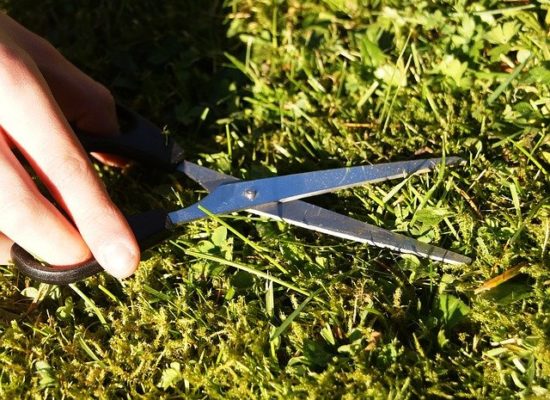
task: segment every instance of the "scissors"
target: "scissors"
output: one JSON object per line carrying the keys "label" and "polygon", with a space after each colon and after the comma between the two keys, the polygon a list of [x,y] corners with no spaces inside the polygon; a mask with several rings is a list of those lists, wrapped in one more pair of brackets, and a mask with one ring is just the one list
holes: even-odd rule
{"label": "scissors", "polygon": [[[172,138],[162,134],[161,129],[145,118],[131,110],[119,105],[117,111],[121,127],[121,135],[109,137],[96,137],[74,129],[86,151],[118,154],[148,166],[170,171],[180,171],[207,190],[209,194],[193,205],[175,211],[155,210],[126,217],[142,250],[157,244],[168,237],[173,229],[186,223],[208,217],[208,214],[221,215],[244,210],[250,213],[284,221],[290,224],[338,237],[452,264],[467,264],[471,262],[471,258],[372,225],[305,202],[301,199],[342,189],[394,179],[427,172],[442,164],[449,165],[460,164],[463,160],[458,157],[434,158],[323,170],[244,181],[183,159],[183,150]],[[18,245],[13,244],[11,253],[15,266],[24,274],[40,282],[63,285],[79,281],[104,270],[94,259],[77,265],[53,266],[40,262]]]}

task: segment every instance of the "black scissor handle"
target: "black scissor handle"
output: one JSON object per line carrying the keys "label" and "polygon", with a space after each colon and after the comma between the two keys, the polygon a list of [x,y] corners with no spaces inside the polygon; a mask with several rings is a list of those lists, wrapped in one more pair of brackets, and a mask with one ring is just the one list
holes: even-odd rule
{"label": "black scissor handle", "polygon": [[183,149],[168,136],[163,134],[161,129],[145,118],[124,106],[117,104],[117,114],[121,130],[120,135],[105,136],[92,135],[73,126],[75,132],[84,148],[89,152],[99,152],[119,155],[149,166],[165,170],[173,170],[183,159]]}
{"label": "black scissor handle", "polygon": [[[39,282],[61,285],[73,283],[103,271],[103,269],[94,258],[90,260],[80,264],[64,266],[51,266],[39,261],[17,244],[14,244],[11,249],[11,256],[16,267],[25,275]],[[156,243],[168,237],[171,224],[165,211],[161,210],[148,211],[148,212],[127,217],[128,222],[136,237],[141,249],[144,250]]]}
{"label": "black scissor handle", "polygon": [[[113,136],[96,136],[73,127],[75,132],[83,146],[89,152],[100,152],[120,155],[149,166],[171,171],[183,160],[183,150],[170,137],[163,135],[161,129],[140,115],[121,105],[117,105],[117,114],[121,128],[120,134]],[[24,274],[40,282],[55,284],[69,284],[103,271],[103,269],[94,259],[81,264],[66,266],[50,266],[37,260],[30,254],[18,245],[14,244],[11,249],[11,256],[16,267]],[[151,211],[145,213],[127,217],[129,223],[142,250],[167,237],[170,224],[166,211]]]}

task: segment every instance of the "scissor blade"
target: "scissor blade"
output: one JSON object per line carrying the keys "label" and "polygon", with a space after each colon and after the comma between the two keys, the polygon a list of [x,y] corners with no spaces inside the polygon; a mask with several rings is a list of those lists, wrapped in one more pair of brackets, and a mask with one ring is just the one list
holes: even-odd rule
{"label": "scissor blade", "polygon": [[372,225],[302,201],[294,201],[283,203],[272,203],[246,210],[251,213],[285,221],[287,223],[334,236],[372,245],[390,249],[452,264],[469,264],[472,260],[467,257],[411,238],[400,234],[394,233]]}
{"label": "scissor blade", "polygon": [[[456,253],[415,240],[354,219],[310,204],[303,201],[298,200],[290,202],[282,203],[275,202],[248,209],[247,211],[254,214],[282,220],[290,224],[317,231],[334,236],[395,250],[453,264],[471,263],[471,259]],[[190,162],[185,161],[177,168],[209,191],[213,191],[219,186],[225,183],[240,181],[239,179]],[[461,161],[453,156],[454,162]]]}
{"label": "scissor blade", "polygon": [[[211,181],[211,186],[216,188],[210,194],[197,203],[187,208],[170,213],[170,218],[175,225],[206,217],[201,207],[206,209],[215,214],[226,214],[232,212],[255,207],[274,202],[286,202],[368,183],[374,183],[406,176],[412,174],[427,172],[443,162],[442,158],[434,158],[355,167],[333,169],[246,181],[222,182],[223,178],[217,181]],[[182,169],[190,176],[197,168],[189,163],[184,163]],[[448,157],[443,160],[447,164],[455,164],[463,161],[458,157]]]}
{"label": "scissor blade", "polygon": [[[248,204],[254,206],[276,201],[283,202],[295,200],[353,187],[369,183],[375,183],[398,178],[403,178],[409,175],[427,172],[443,162],[443,158],[434,158],[372,165],[341,168],[317,171],[233,183],[219,187],[215,190],[225,191],[226,187],[231,187],[233,194],[243,196],[250,200]],[[457,157],[449,157],[445,159],[445,164],[453,164],[463,160]]]}
{"label": "scissor blade", "polygon": [[238,178],[218,172],[209,168],[187,161],[184,161],[177,166],[177,170],[185,174],[190,178],[202,186],[210,192],[214,191],[219,186],[222,184],[239,181]]}

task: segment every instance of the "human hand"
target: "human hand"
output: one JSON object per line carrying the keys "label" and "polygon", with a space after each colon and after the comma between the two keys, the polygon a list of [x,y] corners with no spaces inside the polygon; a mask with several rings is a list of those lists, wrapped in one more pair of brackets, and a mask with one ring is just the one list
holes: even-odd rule
{"label": "human hand", "polygon": [[[125,219],[109,197],[82,147],[73,133],[68,121],[84,131],[100,135],[108,135],[118,131],[114,99],[109,91],[72,65],[48,42],[24,28],[8,16],[0,13],[0,264],[6,264],[10,258],[9,251],[14,241],[32,254],[52,265],[73,265],[87,260],[93,255],[106,271],[119,278],[127,277],[136,270],[140,257],[138,245]],[[24,157],[53,197],[71,219],[72,223],[42,195],[22,164],[12,152],[16,148]],[[103,156],[103,161],[112,162],[117,160]]]}

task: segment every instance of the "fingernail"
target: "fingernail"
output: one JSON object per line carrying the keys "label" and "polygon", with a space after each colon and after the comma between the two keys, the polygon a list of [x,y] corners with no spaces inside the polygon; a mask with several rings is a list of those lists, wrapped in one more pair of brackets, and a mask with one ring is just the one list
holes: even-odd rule
{"label": "fingernail", "polygon": [[126,278],[134,273],[136,266],[136,255],[130,248],[130,247],[123,242],[114,242],[103,246],[100,251],[100,258],[99,263],[112,275],[118,278]]}

